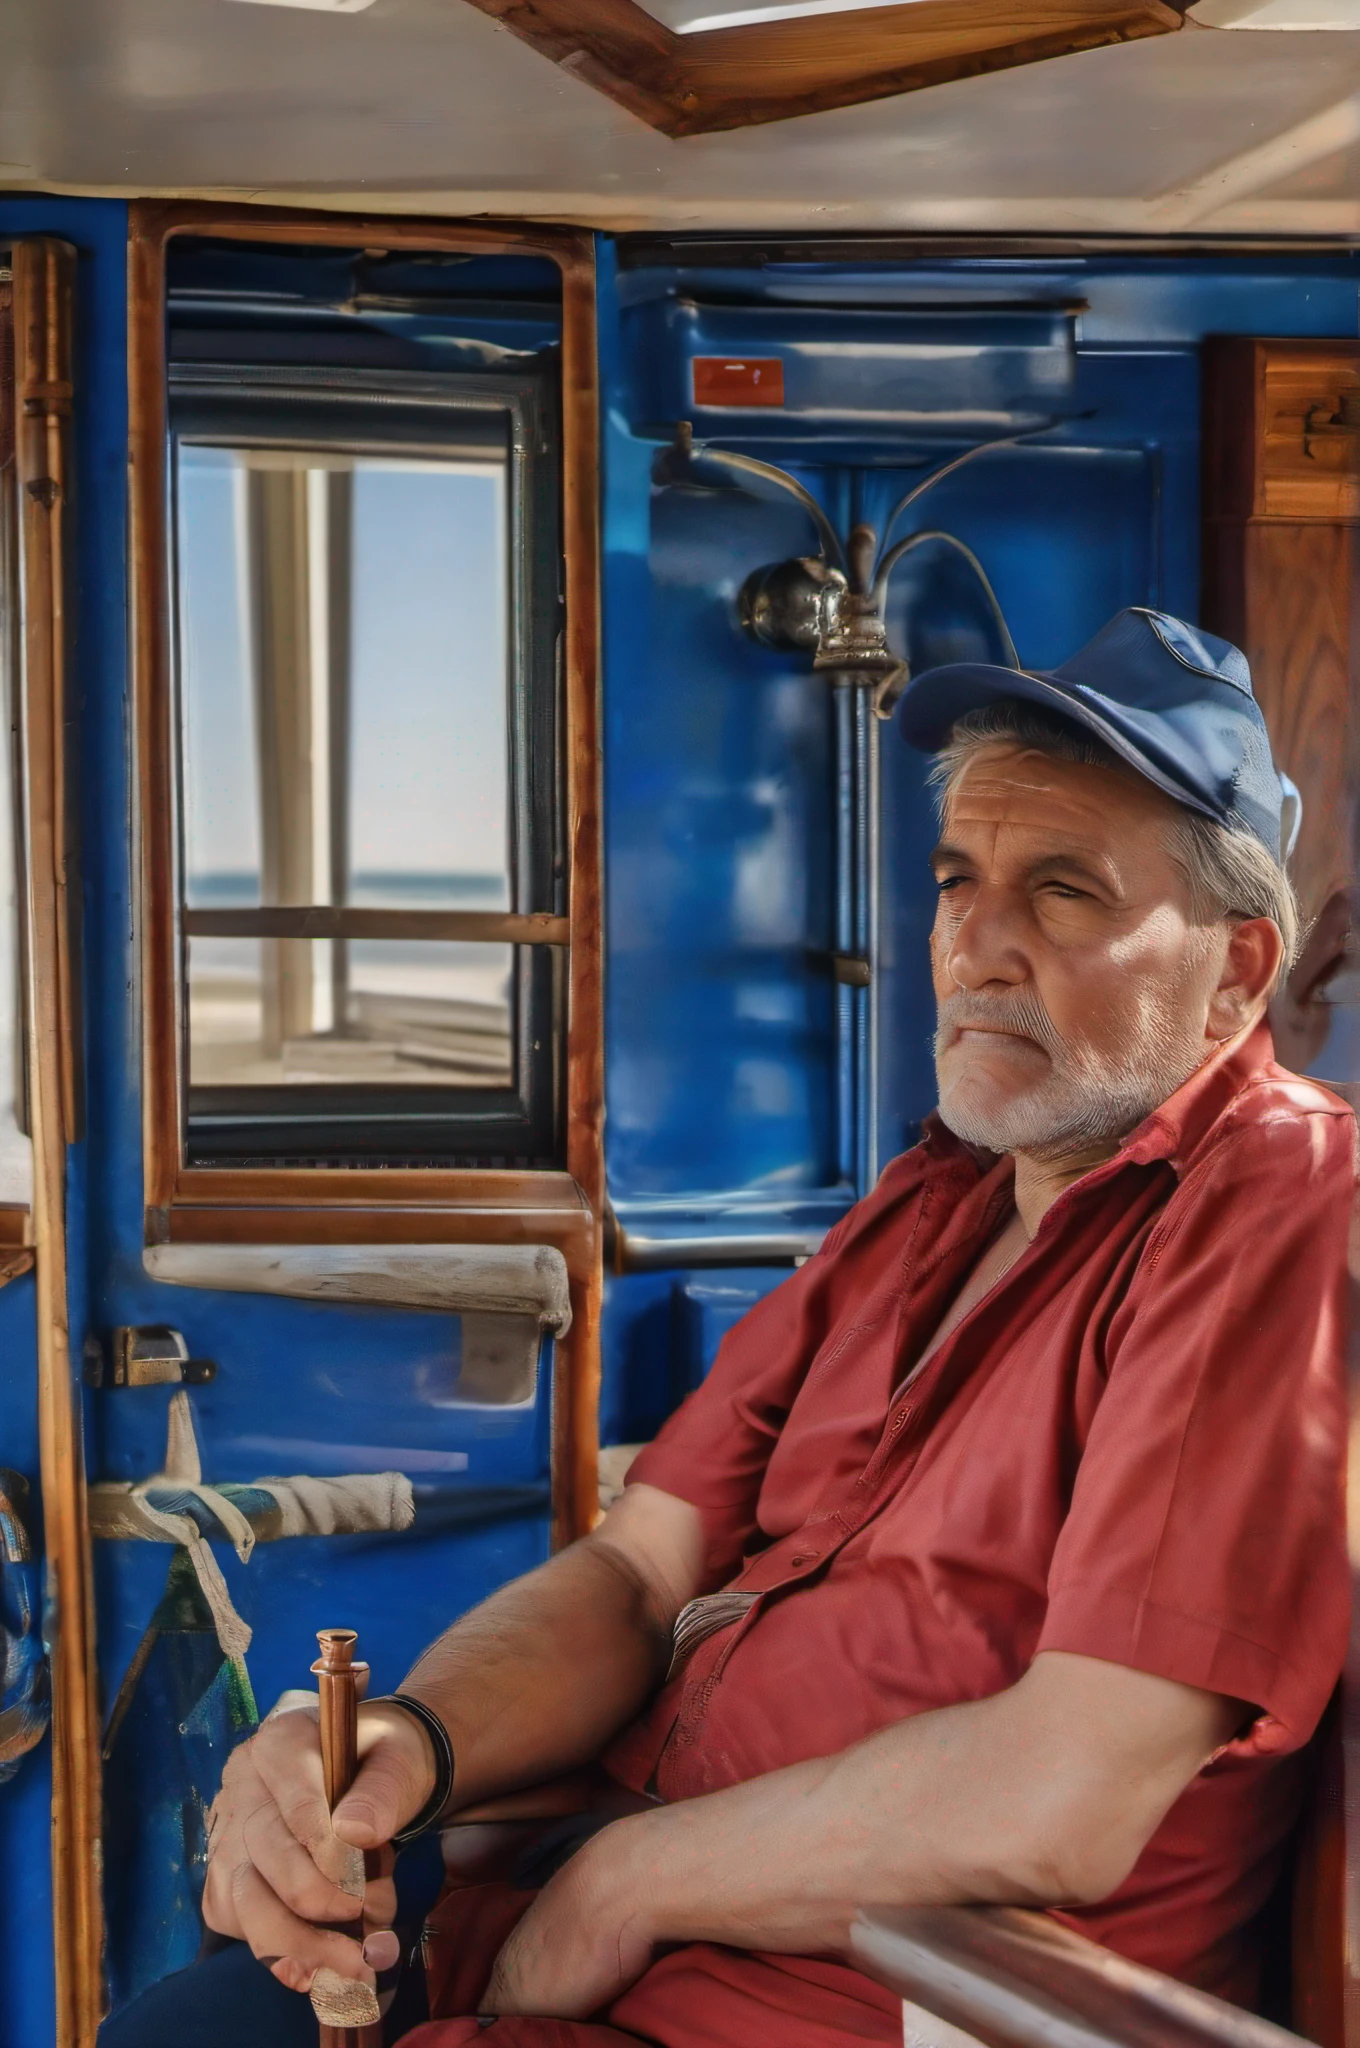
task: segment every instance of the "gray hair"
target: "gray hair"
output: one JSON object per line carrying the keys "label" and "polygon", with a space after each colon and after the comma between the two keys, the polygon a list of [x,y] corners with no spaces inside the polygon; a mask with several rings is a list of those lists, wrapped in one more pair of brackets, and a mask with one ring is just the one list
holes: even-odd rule
{"label": "gray hair", "polygon": [[[1202,923],[1268,918],[1278,927],[1283,943],[1283,956],[1277,980],[1282,980],[1296,960],[1302,938],[1299,905],[1287,872],[1252,833],[1228,827],[1188,805],[1176,804],[1178,831],[1170,850],[1188,885],[1193,915]],[[1007,742],[1071,762],[1135,773],[1114,751],[1080,725],[1042,707],[1019,700],[1003,700],[968,713],[956,722],[944,747],[935,756],[930,775],[942,819],[965,765],[982,749]]]}

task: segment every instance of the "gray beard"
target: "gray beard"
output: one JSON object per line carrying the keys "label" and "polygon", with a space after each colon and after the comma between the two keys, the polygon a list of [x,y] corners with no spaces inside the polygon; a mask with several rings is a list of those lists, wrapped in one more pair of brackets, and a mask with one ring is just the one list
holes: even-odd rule
{"label": "gray beard", "polygon": [[[1091,1144],[1124,1137],[1182,1085],[1200,1062],[1199,1048],[1171,1043],[1145,1023],[1115,1064],[1061,1039],[1042,1004],[1027,994],[988,997],[962,990],[940,1003],[935,1044],[941,1119],[963,1141],[996,1153],[1023,1153],[1032,1157],[1059,1156]],[[949,1099],[964,1091],[944,1087],[940,1064],[943,1047],[956,1028],[966,1025],[1017,1032],[1037,1043],[1050,1060],[1047,1075],[990,1112]]]}

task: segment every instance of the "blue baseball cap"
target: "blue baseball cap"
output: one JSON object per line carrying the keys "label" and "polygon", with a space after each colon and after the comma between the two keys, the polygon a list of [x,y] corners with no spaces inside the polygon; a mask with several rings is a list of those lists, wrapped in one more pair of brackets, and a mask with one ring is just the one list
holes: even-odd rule
{"label": "blue baseball cap", "polygon": [[1119,612],[1086,646],[1053,670],[1032,672],[984,663],[953,663],[929,669],[913,680],[900,699],[894,717],[905,740],[922,751],[935,752],[945,745],[954,724],[967,713],[998,701],[1019,699],[1041,705],[1086,729],[1169,796],[1232,828],[1252,833],[1279,862],[1288,858],[1297,836],[1302,804],[1296,787],[1274,765],[1266,723],[1254,697],[1248,661],[1232,643],[1162,612],[1136,606]]}

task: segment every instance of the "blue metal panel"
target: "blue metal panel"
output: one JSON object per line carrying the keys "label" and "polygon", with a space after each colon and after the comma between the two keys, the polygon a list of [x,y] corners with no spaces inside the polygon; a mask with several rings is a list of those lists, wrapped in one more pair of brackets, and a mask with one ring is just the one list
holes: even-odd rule
{"label": "blue metal panel", "polygon": [[1083,348],[1114,345],[1196,344],[1211,332],[1279,336],[1354,336],[1360,311],[1360,251],[1338,247],[1328,250],[1193,254],[1122,252],[1097,255],[1013,255],[848,261],[753,259],[746,265],[642,259],[620,276],[619,301],[633,307],[663,296],[789,306],[861,305],[877,307],[1051,307],[1083,302],[1077,339]]}
{"label": "blue metal panel", "polygon": [[[650,575],[628,612],[629,642],[611,648],[611,671],[636,668],[648,681],[607,699],[605,744],[611,953],[610,1006],[615,1048],[611,1093],[612,1167],[618,1195],[750,1184],[771,1192],[822,1186],[835,1178],[835,1133],[827,1080],[834,1057],[832,983],[808,964],[809,950],[831,947],[830,861],[809,861],[806,849],[829,845],[832,795],[828,690],[777,656],[751,652],[734,630],[735,593],[748,571],[808,545],[804,515],[743,497],[667,490],[652,497]],[[625,613],[618,590],[610,611]]]}
{"label": "blue metal panel", "polygon": [[[626,359],[631,369],[630,414],[639,424],[691,418],[697,435],[720,437],[728,444],[859,441],[866,461],[880,459],[883,445],[905,440],[964,443],[1039,426],[1072,405],[1074,314],[1051,308],[991,313],[964,311],[714,303],[667,296],[652,299],[624,315]],[[692,365],[696,357],[777,359],[782,366],[783,406],[705,408],[696,402]],[[943,395],[941,372],[947,366],[948,392]]]}
{"label": "blue metal panel", "polygon": [[610,1277],[606,1283],[600,1424],[602,1444],[648,1442],[669,1414],[705,1377],[722,1338],[755,1304],[790,1276],[787,1270],[759,1267],[706,1272],[671,1272]]}

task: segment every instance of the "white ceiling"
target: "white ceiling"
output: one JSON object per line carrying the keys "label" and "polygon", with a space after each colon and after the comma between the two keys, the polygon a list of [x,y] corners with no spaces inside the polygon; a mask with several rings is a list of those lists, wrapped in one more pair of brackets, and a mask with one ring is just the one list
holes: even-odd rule
{"label": "white ceiling", "polygon": [[667,141],[460,0],[377,0],[363,12],[331,13],[217,0],[0,0],[0,184],[82,191],[203,194],[370,209],[523,215],[622,227],[1007,231],[1360,233],[1360,35],[1235,33],[1200,28],[747,131]]}

